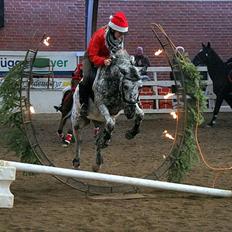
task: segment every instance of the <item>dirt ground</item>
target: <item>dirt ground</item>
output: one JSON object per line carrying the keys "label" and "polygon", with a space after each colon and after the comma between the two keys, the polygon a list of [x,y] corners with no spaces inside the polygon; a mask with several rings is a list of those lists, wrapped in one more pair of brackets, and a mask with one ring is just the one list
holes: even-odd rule
{"label": "dirt ground", "polygon": [[[92,196],[71,188],[61,183],[56,179],[48,175],[43,174],[31,176],[24,176],[21,172],[17,172],[16,180],[11,184],[11,190],[15,197],[14,207],[10,209],[0,209],[0,232],[6,232],[15,231],[19,232],[30,231],[42,232],[59,231],[65,232],[74,231],[144,231],[174,231],[232,231],[232,206],[230,198],[219,198],[176,192],[171,192],[158,190],[140,189],[137,194],[107,194],[99,196]],[[172,145],[172,141],[164,138],[161,133],[166,129],[172,134],[175,127],[175,121],[166,115],[160,115],[152,118],[148,117],[142,123],[141,132],[134,140],[128,141],[124,138],[125,130],[131,126],[131,122],[120,119],[117,123],[110,146],[103,151],[104,157],[104,165],[100,172],[137,177],[143,177],[159,167]],[[206,162],[212,166],[225,167],[232,166],[231,136],[232,132],[232,113],[220,113],[216,128],[200,127],[198,137]],[[56,131],[60,114],[37,116],[33,119],[38,139],[44,151],[57,166],[71,168],[74,149],[74,144],[67,148],[62,147],[60,142],[56,135]],[[183,183],[212,187],[214,182],[216,173],[200,161],[185,178]],[[82,165],[80,169],[91,170],[91,166],[94,161],[94,141],[92,127],[90,126],[84,131],[83,138]],[[230,171],[220,173],[216,180],[215,188],[231,189],[232,173]],[[17,160],[12,151],[8,153],[4,143],[0,149],[0,159]]]}

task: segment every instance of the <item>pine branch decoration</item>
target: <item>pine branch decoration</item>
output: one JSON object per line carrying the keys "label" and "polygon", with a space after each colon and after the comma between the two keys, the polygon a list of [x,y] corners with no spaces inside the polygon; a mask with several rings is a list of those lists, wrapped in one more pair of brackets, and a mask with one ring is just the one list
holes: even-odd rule
{"label": "pine branch decoration", "polygon": [[185,92],[187,96],[187,113],[187,121],[186,125],[184,129],[182,141],[181,145],[172,150],[170,155],[174,162],[172,166],[168,172],[168,180],[174,182],[180,182],[188,171],[199,161],[198,154],[195,137],[195,130],[196,126],[200,125],[204,120],[203,113],[206,108],[206,100],[201,84],[201,76],[197,69],[191,62],[187,56],[182,55],[177,57],[177,61],[182,72],[184,76],[184,84]]}
{"label": "pine branch decoration", "polygon": [[38,163],[33,151],[27,138],[26,133],[23,126],[23,122],[20,104],[21,98],[20,92],[21,90],[21,77],[23,74],[26,63],[25,61],[21,61],[11,69],[5,77],[3,82],[0,87],[0,124],[3,128],[4,134],[3,138],[4,142],[8,144],[9,149],[15,151],[17,156],[20,158],[20,161],[30,163]]}

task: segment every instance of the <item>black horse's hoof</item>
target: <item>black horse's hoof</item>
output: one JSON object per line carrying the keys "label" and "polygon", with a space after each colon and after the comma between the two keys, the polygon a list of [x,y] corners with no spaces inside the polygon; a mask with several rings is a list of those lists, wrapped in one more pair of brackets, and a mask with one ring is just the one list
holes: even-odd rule
{"label": "black horse's hoof", "polygon": [[215,126],[215,122],[211,122],[206,125],[208,127],[214,127]]}
{"label": "black horse's hoof", "polygon": [[80,160],[75,158],[74,158],[72,162],[74,169],[79,169],[80,165]]}

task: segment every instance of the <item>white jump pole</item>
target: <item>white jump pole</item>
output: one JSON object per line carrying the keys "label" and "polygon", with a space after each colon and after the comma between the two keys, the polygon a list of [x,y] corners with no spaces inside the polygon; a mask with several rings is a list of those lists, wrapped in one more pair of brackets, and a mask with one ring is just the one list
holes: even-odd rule
{"label": "white jump pole", "polygon": [[[95,180],[102,181],[111,182],[129,185],[144,187],[161,189],[164,190],[177,191],[189,193],[193,193],[206,195],[220,197],[232,197],[232,191],[205,187],[174,183],[159,181],[144,179],[130,177],[100,173],[84,171],[55,167],[31,164],[16,162],[0,160],[0,169],[6,167],[12,167],[19,171],[23,171],[37,173],[41,173],[53,175],[63,176],[84,179]],[[0,186],[0,194],[1,192],[1,184]],[[0,196],[1,198],[1,193]]]}

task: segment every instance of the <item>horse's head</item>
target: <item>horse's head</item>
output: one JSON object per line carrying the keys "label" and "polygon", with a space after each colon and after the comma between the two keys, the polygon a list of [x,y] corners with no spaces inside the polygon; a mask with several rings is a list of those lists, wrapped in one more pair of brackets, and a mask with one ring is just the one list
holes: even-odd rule
{"label": "horse's head", "polygon": [[209,55],[211,48],[211,46],[209,42],[208,43],[206,47],[202,42],[202,48],[194,58],[192,61],[192,62],[195,66],[202,65],[207,65],[209,59]]}
{"label": "horse's head", "polygon": [[194,57],[193,61],[192,61],[194,65],[203,65],[207,66],[208,71],[209,75],[213,82],[213,87],[214,93],[217,93],[221,91],[228,83],[228,77],[229,69],[227,66],[211,46],[209,42],[208,42],[207,46],[202,43],[202,48],[198,54]]}
{"label": "horse's head", "polygon": [[194,58],[192,61],[194,65],[198,66],[199,65],[205,65],[207,66],[211,64],[218,63],[223,63],[223,61],[221,59],[213,49],[210,44],[210,42],[206,45],[202,43],[202,48],[199,52]]}
{"label": "horse's head", "polygon": [[115,71],[119,72],[118,76],[120,76],[120,90],[122,97],[122,99],[125,103],[130,104],[134,104],[138,102],[139,93],[139,89],[141,86],[141,80],[138,69],[135,67],[133,62],[131,58],[125,50],[119,50],[115,55],[113,62],[114,65],[115,63]]}
{"label": "horse's head", "polygon": [[136,104],[138,101],[139,93],[139,89],[141,86],[141,85],[140,81],[135,81],[131,79],[123,78],[120,85],[120,89],[123,101],[128,104]]}

